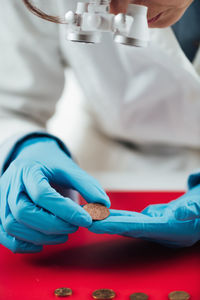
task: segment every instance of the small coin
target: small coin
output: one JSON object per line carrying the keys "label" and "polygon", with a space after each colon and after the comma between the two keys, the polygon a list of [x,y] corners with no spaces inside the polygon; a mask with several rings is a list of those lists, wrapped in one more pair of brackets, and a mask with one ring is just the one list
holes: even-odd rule
{"label": "small coin", "polygon": [[149,298],[147,294],[143,293],[134,293],[130,295],[130,300],[148,300],[148,298]]}
{"label": "small coin", "polygon": [[97,289],[99,290],[95,290],[92,295],[94,299],[100,299],[98,300],[102,299],[100,300],[107,299],[114,299],[116,295],[116,293],[111,289]]}
{"label": "small coin", "polygon": [[54,291],[55,296],[60,297],[64,297],[71,296],[72,294],[72,289],[68,288],[59,288]]}
{"label": "small coin", "polygon": [[187,292],[183,291],[175,291],[171,292],[168,296],[169,300],[186,300],[190,299],[190,296]]}
{"label": "small coin", "polygon": [[103,220],[107,218],[110,214],[109,209],[105,206],[99,203],[90,203],[83,206],[83,207],[90,215],[94,221],[97,220]]}

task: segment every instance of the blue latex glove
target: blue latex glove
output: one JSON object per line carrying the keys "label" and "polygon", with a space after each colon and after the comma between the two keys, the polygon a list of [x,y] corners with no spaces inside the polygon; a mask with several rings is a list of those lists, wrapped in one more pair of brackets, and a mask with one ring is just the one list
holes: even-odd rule
{"label": "blue latex glove", "polygon": [[190,190],[183,196],[167,204],[151,205],[147,207],[140,213],[125,211],[111,210],[111,215],[106,219],[102,221],[98,221],[93,223],[89,230],[95,233],[101,233],[116,234],[153,241],[163,244],[170,247],[185,247],[190,246],[200,240],[200,184]]}
{"label": "blue latex glove", "polygon": [[42,250],[42,246],[62,243],[66,242],[69,234],[75,232],[79,226],[86,227],[92,224],[92,220],[89,214],[79,205],[69,198],[64,197],[55,190],[50,184],[66,189],[71,188],[77,190],[84,197],[87,202],[96,202],[101,203],[109,207],[110,203],[108,197],[98,183],[91,177],[77,166],[74,162],[60,147],[56,141],[47,137],[29,139],[19,147],[14,159],[0,179],[0,243],[15,253],[38,252]]}

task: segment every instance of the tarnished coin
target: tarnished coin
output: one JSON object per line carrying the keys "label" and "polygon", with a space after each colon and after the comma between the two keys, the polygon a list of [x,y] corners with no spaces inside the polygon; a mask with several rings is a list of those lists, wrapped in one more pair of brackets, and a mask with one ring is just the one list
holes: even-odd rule
{"label": "tarnished coin", "polygon": [[94,299],[100,299],[98,300],[102,299],[100,300],[107,299],[114,299],[116,295],[116,293],[111,289],[97,289],[99,290],[95,290],[92,295]]}
{"label": "tarnished coin", "polygon": [[168,296],[169,299],[172,300],[186,300],[190,299],[190,296],[187,292],[183,291],[175,291],[171,292]]}
{"label": "tarnished coin", "polygon": [[110,214],[109,209],[105,206],[99,203],[90,203],[83,206],[83,207],[90,215],[94,221],[97,220],[103,220],[107,218]]}
{"label": "tarnished coin", "polygon": [[130,295],[130,300],[147,300],[149,298],[147,294],[143,293],[134,293]]}
{"label": "tarnished coin", "polygon": [[63,287],[64,288],[59,288],[54,291],[55,296],[60,297],[64,297],[71,296],[72,294],[72,289]]}

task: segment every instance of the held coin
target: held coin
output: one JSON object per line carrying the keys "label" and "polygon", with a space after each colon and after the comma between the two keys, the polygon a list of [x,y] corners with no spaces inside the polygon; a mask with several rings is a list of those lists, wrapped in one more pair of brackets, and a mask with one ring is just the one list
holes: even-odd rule
{"label": "held coin", "polygon": [[91,216],[93,221],[98,220],[103,220],[107,218],[110,214],[109,209],[105,206],[99,203],[89,203],[83,206],[83,207],[90,215]]}

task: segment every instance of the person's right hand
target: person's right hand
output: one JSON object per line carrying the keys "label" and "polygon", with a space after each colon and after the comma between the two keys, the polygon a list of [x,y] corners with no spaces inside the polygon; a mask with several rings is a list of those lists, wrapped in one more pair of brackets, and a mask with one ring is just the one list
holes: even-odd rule
{"label": "person's right hand", "polygon": [[53,188],[52,185],[67,189],[73,189],[78,191],[87,202],[96,202],[101,203],[109,207],[110,202],[108,197],[95,179],[91,177],[77,166],[74,162],[60,147],[56,141],[50,138],[42,137],[44,138],[35,138],[24,142],[18,152],[17,156],[10,165],[0,179],[0,243],[15,253],[37,252],[41,251],[43,245],[52,245],[66,242],[68,238],[68,234],[75,232],[79,226],[86,227],[92,225],[92,220],[89,214],[79,205],[69,198],[64,197]]}

